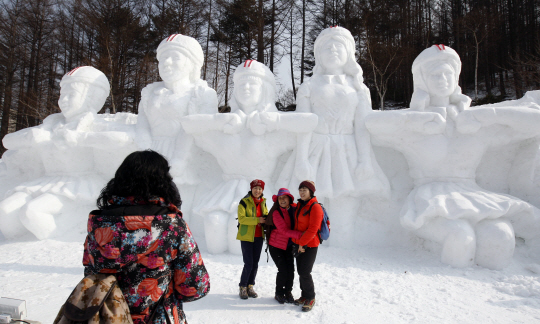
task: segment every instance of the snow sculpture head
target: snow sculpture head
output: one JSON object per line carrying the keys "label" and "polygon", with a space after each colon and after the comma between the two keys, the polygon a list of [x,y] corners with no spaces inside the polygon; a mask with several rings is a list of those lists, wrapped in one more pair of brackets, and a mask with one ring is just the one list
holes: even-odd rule
{"label": "snow sculpture head", "polygon": [[414,61],[412,67],[414,90],[410,106],[412,109],[422,111],[429,107],[435,98],[440,98],[448,100],[448,103],[456,106],[459,111],[467,109],[470,104],[470,99],[461,93],[461,89],[458,85],[459,77],[461,70],[461,61],[458,54],[452,48],[442,45],[434,45],[422,51]]}
{"label": "snow sculpture head", "polygon": [[342,27],[336,26],[323,29],[315,41],[314,48],[315,62],[315,66],[313,70],[313,75],[320,75],[345,74],[353,77],[355,86],[358,90],[363,82],[363,70],[356,61],[355,54],[355,41],[350,31]]}
{"label": "snow sculpture head", "polygon": [[88,112],[92,112],[97,113],[103,106],[109,94],[110,86],[107,77],[100,71],[90,66],[82,66],[74,69],[64,75],[60,83],[60,97],[58,103],[63,115],[67,118],[71,118],[80,114]]}
{"label": "snow sculpture head", "polygon": [[236,68],[233,78],[234,84],[233,97],[231,101],[231,112],[239,109],[248,114],[253,111],[277,111],[275,106],[276,94],[276,87],[274,74],[263,64],[254,60],[247,60]]}
{"label": "snow sculpture head", "polygon": [[159,62],[158,66],[160,77],[166,82],[174,82],[187,77],[192,83],[200,79],[200,73],[204,60],[204,53],[198,41],[191,37],[180,34],[172,34],[161,42],[157,49],[157,58]]}

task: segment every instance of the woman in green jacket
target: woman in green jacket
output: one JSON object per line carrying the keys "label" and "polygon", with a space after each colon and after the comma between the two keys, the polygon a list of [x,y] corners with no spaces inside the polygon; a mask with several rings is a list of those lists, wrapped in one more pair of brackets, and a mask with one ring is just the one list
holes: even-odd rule
{"label": "woman in green jacket", "polygon": [[264,238],[263,224],[268,213],[266,203],[266,199],[262,197],[265,184],[262,180],[255,179],[250,184],[251,191],[240,201],[238,208],[238,219],[239,225],[237,239],[241,241],[241,246],[244,264],[239,286],[239,294],[241,299],[255,298],[259,297],[253,288],[258,268],[258,264],[262,249]]}

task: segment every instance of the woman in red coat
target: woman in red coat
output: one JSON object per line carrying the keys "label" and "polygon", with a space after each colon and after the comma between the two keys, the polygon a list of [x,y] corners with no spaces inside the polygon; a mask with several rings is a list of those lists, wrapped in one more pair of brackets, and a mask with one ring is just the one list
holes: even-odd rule
{"label": "woman in red coat", "polygon": [[294,258],[292,252],[293,245],[291,238],[299,239],[302,235],[302,232],[293,230],[294,224],[294,213],[295,209],[294,198],[288,189],[282,188],[278,190],[278,194],[273,196],[274,204],[269,213],[272,217],[272,222],[275,227],[271,232],[269,239],[269,248],[271,256],[278,269],[276,277],[275,299],[281,304],[294,302],[294,298],[292,294],[292,290],[294,279]]}
{"label": "woman in red coat", "polygon": [[299,239],[293,239],[293,242],[298,245],[297,268],[300,281],[300,286],[302,293],[300,298],[294,301],[296,305],[302,305],[302,311],[310,311],[313,307],[315,303],[315,290],[311,272],[315,261],[320,240],[318,235],[324,215],[323,209],[314,195],[315,189],[315,182],[306,180],[299,185],[299,192],[300,198],[295,213],[295,222],[294,229],[304,233]]}

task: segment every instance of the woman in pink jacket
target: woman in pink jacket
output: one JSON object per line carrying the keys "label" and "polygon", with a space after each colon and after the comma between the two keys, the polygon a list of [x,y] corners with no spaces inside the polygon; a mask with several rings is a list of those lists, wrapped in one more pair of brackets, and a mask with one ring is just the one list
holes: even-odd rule
{"label": "woman in pink jacket", "polygon": [[299,239],[302,235],[302,232],[293,230],[294,226],[294,213],[296,205],[292,194],[285,187],[278,190],[278,194],[273,196],[274,204],[269,213],[269,220],[275,227],[268,238],[270,254],[277,267],[275,298],[280,304],[294,302],[294,298],[292,294],[292,290],[294,279],[294,258],[292,252],[292,243],[291,238]]}

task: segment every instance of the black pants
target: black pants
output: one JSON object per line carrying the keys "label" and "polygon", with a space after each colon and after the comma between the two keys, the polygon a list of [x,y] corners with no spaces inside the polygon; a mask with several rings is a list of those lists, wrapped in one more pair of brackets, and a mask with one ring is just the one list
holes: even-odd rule
{"label": "black pants", "polygon": [[301,292],[302,290],[301,297],[308,299],[315,299],[315,292],[313,280],[311,274],[314,263],[316,258],[318,247],[311,248],[306,246],[305,252],[300,254],[296,259],[297,265],[297,269],[299,276],[300,286]]}
{"label": "black pants", "polygon": [[253,242],[241,241],[241,246],[243,258],[244,265],[239,286],[243,287],[247,287],[249,285],[255,285],[255,279],[257,274],[258,266],[263,244],[263,237],[255,237]]}
{"label": "black pants", "polygon": [[272,258],[278,269],[278,272],[276,276],[276,285],[275,294],[282,296],[292,291],[294,280],[294,258],[292,254],[292,246],[289,246],[286,251],[272,246],[269,246],[270,254]]}

